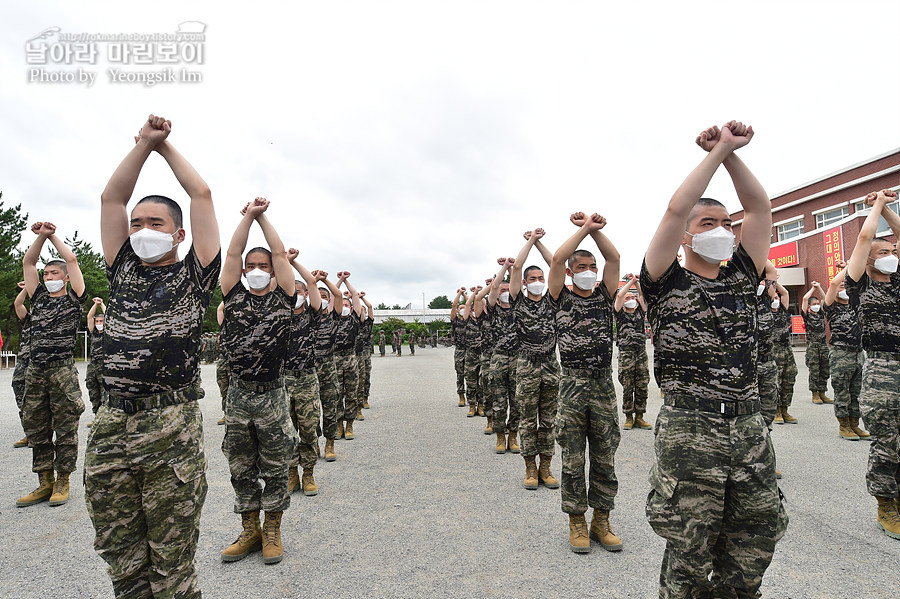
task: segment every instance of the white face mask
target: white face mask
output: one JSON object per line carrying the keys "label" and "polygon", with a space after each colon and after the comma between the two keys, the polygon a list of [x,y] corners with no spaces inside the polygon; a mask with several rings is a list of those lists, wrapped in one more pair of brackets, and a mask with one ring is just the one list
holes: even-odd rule
{"label": "white face mask", "polygon": [[719,226],[711,230],[693,235],[693,245],[687,246],[709,263],[716,264],[728,259],[732,256],[735,245],[735,238],[734,234],[723,227]]}
{"label": "white face mask", "polygon": [[328,309],[328,300],[326,299],[321,299],[321,308],[323,311],[327,311]]}
{"label": "white face mask", "polygon": [[879,258],[874,261],[874,268],[884,274],[892,274],[896,272],[898,268],[898,263],[900,263],[897,256],[891,255]]}
{"label": "white face mask", "polygon": [[780,305],[780,300],[778,299],[776,299],[772,301],[771,305],[772,309],[776,309],[775,310],[779,309]]}
{"label": "white face mask", "polygon": [[757,296],[760,296],[765,291],[766,287],[766,282],[761,282],[763,283],[760,283],[757,289]]}
{"label": "white face mask", "polygon": [[527,290],[530,294],[539,296],[543,293],[544,287],[544,283],[539,281],[535,281],[526,285]]}
{"label": "white face mask", "polygon": [[818,313],[821,308],[822,307],[818,304],[814,305],[809,306],[809,310],[813,312],[814,313]]}
{"label": "white face mask", "polygon": [[168,233],[147,228],[144,228],[130,235],[130,239],[132,247],[135,253],[143,262],[150,263],[154,263],[158,261],[177,245],[173,240],[173,234]]}
{"label": "white face mask", "polygon": [[586,270],[572,275],[573,284],[581,290],[589,291],[593,289],[597,280],[597,273],[590,270]]}
{"label": "white face mask", "polygon": [[848,291],[841,289],[843,290],[839,290],[837,294],[838,298],[842,299],[843,300],[849,300],[849,296],[847,292]]}
{"label": "white face mask", "polygon": [[61,280],[48,280],[50,281],[45,281],[45,285],[47,289],[50,293],[55,293],[61,290],[65,285],[65,281]]}
{"label": "white face mask", "polygon": [[624,302],[624,306],[629,309],[633,309],[637,307],[637,301],[633,299],[629,299]]}
{"label": "white face mask", "polygon": [[306,297],[302,295],[298,294],[295,301],[295,308],[299,308],[305,305],[306,301]]}
{"label": "white face mask", "polygon": [[504,292],[499,295],[499,300],[504,303],[509,303],[510,297],[510,296],[509,292]]}
{"label": "white face mask", "polygon": [[271,273],[269,273],[260,269],[256,268],[245,274],[245,276],[251,289],[258,291],[265,289],[270,283],[272,278]]}
{"label": "white face mask", "polygon": [[99,323],[95,324],[95,329],[100,332],[104,331],[103,330],[104,326],[102,323]]}
{"label": "white face mask", "polygon": [[341,311],[341,315],[345,317],[350,315],[351,311],[351,308],[344,306]]}

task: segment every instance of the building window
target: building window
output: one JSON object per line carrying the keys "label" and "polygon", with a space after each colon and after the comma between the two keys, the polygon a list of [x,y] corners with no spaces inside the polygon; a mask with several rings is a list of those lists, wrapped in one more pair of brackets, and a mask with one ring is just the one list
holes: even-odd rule
{"label": "building window", "polygon": [[816,214],[816,228],[819,229],[825,228],[840,221],[849,214],[849,210],[848,206],[841,206],[841,207],[822,213]]}
{"label": "building window", "polygon": [[[883,215],[879,220],[877,235],[887,234],[891,233],[891,230]],[[857,202],[853,204],[854,208],[854,212],[861,212],[868,213],[869,207],[863,202]],[[887,208],[900,215],[900,201],[887,204]]]}
{"label": "building window", "polygon": [[799,219],[779,225],[776,227],[777,235],[777,241],[783,241],[798,237],[804,233],[803,219],[799,217]]}

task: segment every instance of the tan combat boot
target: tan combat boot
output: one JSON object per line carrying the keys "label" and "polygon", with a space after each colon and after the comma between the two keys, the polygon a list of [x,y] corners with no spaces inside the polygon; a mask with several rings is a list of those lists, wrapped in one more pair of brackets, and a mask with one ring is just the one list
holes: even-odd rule
{"label": "tan combat boot", "polygon": [[476,414],[476,409],[477,411],[476,405],[473,404],[469,406],[469,409],[466,415],[466,416],[470,418],[475,416]]}
{"label": "tan combat boot", "polygon": [[54,492],[54,472],[50,470],[38,473],[39,479],[39,486],[29,494],[18,499],[16,503],[16,507],[27,507],[48,500]]}
{"label": "tan combat boot", "polygon": [[262,539],[263,543],[262,548],[263,560],[265,564],[274,564],[283,560],[283,550],[280,527],[283,512],[266,512],[262,532]]}
{"label": "tan combat boot", "polygon": [[27,437],[25,437],[13,443],[13,447],[16,448],[20,448],[29,446],[28,445],[28,441]]}
{"label": "tan combat boot", "polygon": [[859,427],[859,418],[852,417],[848,418],[849,426],[857,436],[861,439],[866,440],[870,440],[871,434]]}
{"label": "tan combat boot", "polygon": [[540,455],[540,463],[538,473],[539,482],[543,484],[548,488],[553,489],[559,488],[560,485],[559,480],[554,477],[551,472],[550,467],[552,456],[546,455]]}
{"label": "tan combat boot", "polygon": [[524,457],[526,468],[526,472],[523,484],[526,489],[531,490],[536,490],[539,484],[538,477],[538,469],[536,463],[536,457],[534,456]]}
{"label": "tan combat boot", "polygon": [[487,419],[486,426],[483,432],[484,432],[485,435],[489,435],[493,433],[493,420],[491,416],[488,416]]}
{"label": "tan combat boot", "polygon": [[241,514],[243,530],[235,542],[224,550],[222,552],[222,562],[231,562],[241,560],[251,552],[260,550],[262,546],[262,540],[260,526],[260,516],[258,511],[256,512],[246,512]]}
{"label": "tan combat boot", "polygon": [[633,427],[634,422],[632,413],[627,413],[626,416],[626,420],[623,426],[623,429],[627,430],[631,430]]}
{"label": "tan combat boot", "polygon": [[822,404],[823,402],[820,396],[820,392],[818,391],[811,391],[812,395],[812,402],[815,404]]}
{"label": "tan combat boot", "polygon": [[621,551],[623,547],[622,542],[619,537],[612,532],[609,520],[609,510],[594,509],[594,511],[589,534],[591,539],[598,541],[605,550],[613,552]]}
{"label": "tan combat boot", "polygon": [[894,498],[880,497],[876,497],[878,504],[878,508],[877,523],[880,529],[888,536],[895,539],[900,539],[900,513],[898,513],[897,503]]}
{"label": "tan combat boot", "polygon": [[510,452],[518,454],[521,450],[517,440],[517,431],[510,431],[508,438],[508,447]]}
{"label": "tan combat boot", "polygon": [[329,462],[336,460],[336,455],[334,451],[334,439],[326,439],[324,454],[325,460]]}
{"label": "tan combat boot", "polygon": [[49,499],[49,506],[57,506],[67,504],[69,497],[70,486],[69,479],[69,473],[65,473],[59,472],[53,487],[53,493]]}
{"label": "tan combat boot", "polygon": [[466,405],[466,399],[464,394],[459,394],[459,400],[458,407],[465,407]]}
{"label": "tan combat boot", "polygon": [[497,441],[495,449],[495,453],[500,454],[506,453],[507,449],[507,442],[505,433],[501,432],[497,432]]}
{"label": "tan combat boot", "polygon": [[363,414],[361,409],[358,409],[357,412],[355,420],[365,420],[365,418]]}
{"label": "tan combat boot", "polygon": [[826,396],[826,392],[824,391],[820,391],[819,393],[819,397],[825,405],[826,404],[831,404],[835,403],[833,399]]}
{"label": "tan combat boot", "polygon": [[344,426],[344,421],[342,420],[338,422],[337,436],[336,438],[340,439],[344,438],[345,433]]}
{"label": "tan combat boot", "polygon": [[315,496],[318,492],[318,487],[314,480],[312,467],[303,469],[302,482],[303,491],[305,496]]}
{"label": "tan combat boot", "polygon": [[782,414],[782,407],[777,405],[776,412],[773,422],[775,424],[783,425],[785,423]]}
{"label": "tan combat boot", "polygon": [[345,440],[354,440],[353,424],[353,420],[347,420],[346,425],[344,431],[344,436]]}
{"label": "tan combat boot", "polygon": [[781,406],[781,415],[784,423],[789,424],[798,424],[798,419],[789,414],[787,406]]}
{"label": "tan combat boot", "polygon": [[849,418],[838,418],[839,424],[839,434],[842,438],[848,440],[857,441],[861,438],[850,428]]}
{"label": "tan combat boot", "polygon": [[288,486],[288,493],[291,494],[297,489],[300,484],[300,479],[297,466],[294,466],[289,467]]}
{"label": "tan combat boot", "polygon": [[369,400],[368,402],[368,397],[364,397],[363,399],[363,403],[362,408],[365,409],[370,409]]}
{"label": "tan combat boot", "polygon": [[478,404],[477,409],[477,414],[480,418],[485,416],[484,408],[483,404]]}
{"label": "tan combat boot", "polygon": [[650,429],[653,427],[643,419],[643,413],[636,411],[634,421],[634,426],[640,429],[644,429],[645,430]]}
{"label": "tan combat boot", "polygon": [[591,550],[588,529],[584,514],[569,514],[569,520],[570,536],[569,540],[571,550],[576,553],[589,553]]}

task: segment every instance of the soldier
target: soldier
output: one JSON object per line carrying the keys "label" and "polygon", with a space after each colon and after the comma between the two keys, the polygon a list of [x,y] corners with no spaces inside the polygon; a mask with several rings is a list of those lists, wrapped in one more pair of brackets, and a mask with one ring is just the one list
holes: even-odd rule
{"label": "soldier", "polygon": [[466,292],[465,287],[461,287],[457,292],[452,303],[450,318],[451,329],[451,333],[454,345],[454,365],[456,376],[456,391],[458,395],[458,407],[464,407],[467,405],[466,395],[465,364],[466,350],[465,339],[465,323],[460,314],[459,303],[461,299],[465,304]]}
{"label": "soldier", "polygon": [[493,393],[491,387],[492,372],[491,367],[491,360],[496,338],[489,315],[487,314],[486,297],[491,287],[492,279],[485,279],[485,287],[479,287],[473,303],[473,315],[478,319],[481,336],[481,349],[479,353],[480,364],[478,382],[479,382],[480,408],[479,415],[486,416],[486,425],[483,431],[486,436],[493,433],[492,419],[493,415]]}
{"label": "soldier", "polygon": [[831,330],[830,339],[829,366],[834,394],[834,412],[839,424],[838,432],[841,437],[848,440],[870,439],[870,434],[859,427],[860,413],[859,398],[862,382],[862,373],[863,357],[861,343],[861,333],[856,313],[849,304],[849,296],[845,288],[846,264],[842,261],[837,264],[841,269],[831,282],[823,300],[825,317]]}
{"label": "soldier", "polygon": [[495,453],[502,454],[507,452],[516,453],[521,452],[517,437],[521,413],[521,407],[515,394],[516,388],[516,366],[519,349],[519,342],[516,330],[514,313],[510,303],[509,283],[505,280],[508,270],[514,265],[514,258],[498,258],[501,268],[493,280],[488,297],[488,314],[495,340],[490,367],[491,372],[490,385],[493,409],[492,430],[497,436]]}
{"label": "soldier", "polygon": [[373,352],[372,337],[372,329],[374,322],[374,310],[372,305],[365,297],[365,291],[359,291],[359,298],[363,305],[360,315],[360,330],[355,348],[357,360],[359,367],[359,378],[357,390],[357,420],[365,420],[362,409],[371,409],[368,400],[370,391],[371,357]]}
{"label": "soldier", "polygon": [[[763,276],[756,289],[757,323],[758,336],[757,347],[757,385],[760,398],[760,411],[768,431],[772,431],[772,426],[778,407],[779,390],[778,367],[774,358],[775,324],[775,317],[771,307],[772,301],[778,297],[775,285],[778,276],[777,270],[772,262],[767,260]],[[776,469],[776,479],[782,478],[781,472]]]}
{"label": "soldier", "polygon": [[[79,417],[84,410],[73,353],[76,332],[81,319],[86,292],[83,277],[74,254],[55,234],[56,227],[50,222],[38,222],[31,227],[37,238],[23,257],[25,289],[31,301],[31,351],[22,404],[23,426],[33,453],[32,471],[38,474],[40,484],[34,491],[17,500],[17,507],[25,507],[49,500],[51,506],[66,504],[69,496],[69,474],[75,470],[77,455],[77,433]],[[47,239],[53,244],[62,259],[49,261],[45,266],[42,281],[35,266]]]}
{"label": "soldier", "polygon": [[885,205],[897,201],[897,193],[889,188],[875,193],[868,194],[864,202],[872,207],[863,224],[847,267],[845,282],[851,305],[856,310],[861,332],[862,345],[866,355],[863,371],[863,386],[859,401],[863,417],[872,438],[866,475],[867,489],[878,503],[877,524],[886,535],[894,539],[900,539],[900,277],[897,250],[887,239],[875,237],[880,218],[884,218],[896,238],[900,238],[900,217]]}
{"label": "soldier", "polygon": [[385,357],[386,351],[386,345],[385,334],[383,330],[379,330],[378,341],[380,357]]}
{"label": "soldier", "polygon": [[221,406],[223,416],[217,421],[217,425],[226,425],[226,419],[225,413],[227,392],[229,387],[230,369],[227,358],[227,353],[222,342],[224,329],[224,300],[217,308],[217,321],[219,325],[219,332],[216,338],[216,381],[220,392]]}
{"label": "soldier", "polygon": [[[90,353],[90,361],[87,368],[85,384],[88,391],[93,414],[96,415],[101,404],[102,396],[102,383],[100,369],[103,357],[102,340],[106,307],[101,297],[94,297],[92,305],[87,315],[87,328],[91,336]],[[93,420],[87,426],[92,426]],[[95,313],[100,309],[100,314]]]}
{"label": "soldier", "polygon": [[[291,504],[288,489],[288,468],[295,451],[297,440],[291,424],[291,409],[283,377],[284,359],[290,336],[292,309],[295,304],[296,289],[290,264],[279,236],[265,215],[270,203],[266,199],[257,197],[245,207],[228,249],[221,277],[226,329],[224,340],[230,359],[231,377],[226,403],[226,428],[222,449],[228,461],[235,495],[234,512],[241,515],[242,531],[236,541],[222,551],[222,562],[236,561],[261,548],[264,563],[279,563],[283,557],[281,522],[284,510]],[[253,221],[258,223],[270,248],[253,248],[241,259]],[[248,282],[249,290],[240,283],[242,273]],[[260,528],[260,510],[265,511],[265,521]],[[272,288],[273,277],[277,285]]]}
{"label": "soldier", "polygon": [[403,330],[401,329],[396,332],[396,350],[397,348],[396,354],[398,358],[402,356]]}
{"label": "soldier", "polygon": [[773,353],[778,369],[778,383],[779,395],[777,411],[774,420],[774,424],[797,424],[798,420],[788,412],[788,407],[791,405],[794,385],[797,373],[797,368],[791,344],[792,320],[788,309],[789,299],[789,292],[778,283],[776,273],[776,280],[774,286],[777,296],[771,302],[771,309],[774,315],[775,341]]}
{"label": "soldier", "polygon": [[431,340],[431,347],[433,348],[437,348],[437,344],[438,334],[436,330],[432,335]]}
{"label": "soldier", "polygon": [[825,332],[825,319],[822,310],[821,300],[825,297],[825,292],[817,281],[812,281],[810,290],[803,296],[801,304],[801,315],[805,324],[807,348],[806,353],[806,364],[809,370],[809,384],[813,403],[820,404],[826,403],[830,405],[834,401],[825,395],[829,376],[829,358]]}
{"label": "soldier", "polygon": [[409,334],[408,341],[411,356],[415,355],[416,340],[415,333],[412,329]]}
{"label": "soldier", "polygon": [[470,294],[467,299],[462,316],[465,323],[466,355],[465,363],[467,395],[469,410],[466,415],[467,417],[484,416],[484,412],[481,377],[484,376],[481,357],[483,342],[483,334],[481,324],[475,314],[475,308],[476,296],[483,288],[479,286],[470,288]]}
{"label": "soldier", "polygon": [[343,304],[335,335],[335,363],[338,380],[338,402],[337,406],[338,416],[337,438],[354,439],[353,423],[357,413],[357,390],[359,379],[359,367],[355,351],[357,338],[360,333],[360,316],[361,306],[358,293],[349,280],[350,273],[347,271],[337,272],[338,288],[342,283],[347,289],[342,299]]}
{"label": "soldier", "polygon": [[619,289],[614,302],[616,325],[616,339],[618,347],[618,379],[623,389],[623,408],[626,418],[623,428],[629,431],[635,426],[640,429],[650,429],[651,425],[642,418],[646,410],[649,380],[648,359],[646,348],[646,340],[645,317],[646,307],[637,277],[628,273],[626,285]]}
{"label": "soldier", "polygon": [[[520,346],[516,369],[516,397],[521,409],[520,431],[521,451],[526,467],[523,485],[527,490],[536,490],[541,482],[550,489],[559,488],[559,481],[552,474],[550,465],[555,449],[555,422],[558,406],[560,370],[556,355],[556,326],[550,297],[544,294],[545,280],[543,269],[535,265],[522,269],[532,248],[536,247],[546,262],[551,263],[552,255],[540,240],[546,234],[542,228],[524,232],[526,243],[513,262],[510,274],[510,304],[514,311],[517,335]],[[540,465],[536,464],[536,457],[540,455]]]}
{"label": "soldier", "polygon": [[[303,280],[294,280],[297,295],[291,319],[290,333],[285,360],[284,383],[290,402],[293,425],[300,435],[297,450],[291,459],[288,480],[288,494],[301,486],[305,496],[317,495],[318,487],[314,479],[314,468],[319,456],[318,430],[321,413],[318,380],[315,365],[315,332],[321,317],[321,296],[317,293],[309,294],[309,288],[315,288],[316,280],[310,271],[297,260],[299,252],[291,247],[287,253],[288,260]],[[303,469],[302,479],[299,474],[298,467]]]}
{"label": "soldier", "polygon": [[[115,171],[101,197],[101,236],[109,277],[110,295],[104,330],[103,386],[107,394],[94,422],[85,455],[85,493],[89,514],[96,530],[95,548],[108,565],[116,597],[201,597],[194,558],[198,538],[200,516],[207,490],[201,416],[198,356],[202,323],[220,268],[219,233],[209,186],[167,140],[172,123],[152,114],[141,130],[135,145]],[[144,162],[154,150],[163,157],[190,198],[194,243],[183,260],[179,260],[177,246],[185,239],[180,206],[169,198],[153,195],[140,200],[128,217],[127,206]]]}
{"label": "soldier", "polygon": [[[24,431],[24,418],[22,412],[22,403],[24,398],[25,380],[30,354],[30,314],[25,305],[27,294],[24,280],[18,283],[20,290],[14,302],[14,306],[19,323],[20,330],[19,343],[19,350],[16,357],[16,363],[12,378],[12,385],[21,423]],[[28,447],[28,437],[23,438],[13,443],[14,448]]]}
{"label": "soldier", "polygon": [[[759,407],[757,364],[756,292],[767,260],[772,223],[771,206],[765,191],[734,151],[750,142],[753,130],[735,121],[702,131],[696,141],[708,154],[676,191],[647,250],[641,274],[641,284],[653,333],[664,402],[656,422],[655,457],[650,474],[651,489],[645,510],[652,529],[667,541],[660,576],[660,597],[695,597],[704,596],[755,597],[788,519],[776,484],[774,458],[768,432]],[[701,196],[719,166],[723,164],[731,177],[744,211],[741,243],[735,251],[730,216],[721,203]],[[680,244],[686,246],[684,267],[675,259]]]}
{"label": "soldier", "polygon": [[316,343],[315,348],[317,375],[322,413],[322,431],[326,441],[324,455],[326,461],[336,461],[334,443],[338,433],[339,407],[339,393],[337,373],[334,352],[337,323],[340,316],[341,294],[337,286],[328,279],[328,273],[322,270],[316,270],[311,272],[318,282],[324,283],[326,287],[319,287],[318,291],[322,302],[322,313],[316,332]]}

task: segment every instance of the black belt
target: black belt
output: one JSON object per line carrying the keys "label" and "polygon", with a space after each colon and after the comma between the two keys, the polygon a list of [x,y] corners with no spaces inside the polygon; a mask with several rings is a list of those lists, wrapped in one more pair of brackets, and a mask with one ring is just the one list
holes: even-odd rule
{"label": "black belt", "polygon": [[344,357],[351,356],[355,356],[355,349],[346,349],[342,350],[335,350],[335,355],[344,356]]}
{"label": "black belt", "polygon": [[666,393],[664,399],[664,405],[679,409],[692,410],[713,414],[725,418],[733,418],[739,416],[754,414],[760,411],[760,400],[728,401],[715,400],[685,396],[676,396]]}
{"label": "black belt", "polygon": [[772,350],[764,353],[759,351],[758,356],[758,362],[763,363],[768,362],[774,360],[774,356]]}
{"label": "black belt", "polygon": [[284,382],[282,377],[278,377],[270,381],[248,381],[235,377],[230,378],[230,384],[242,389],[257,393],[263,393],[284,386]]}
{"label": "black belt", "polygon": [[540,354],[532,353],[519,350],[518,358],[535,363],[544,363],[552,360],[554,361],[556,360],[556,356],[555,352],[552,352],[544,354]]}
{"label": "black belt", "polygon": [[36,367],[43,368],[52,368],[75,364],[74,363],[74,357],[70,357],[64,359],[40,363],[33,361],[32,362]]}
{"label": "black belt", "polygon": [[195,401],[203,396],[202,390],[198,385],[132,399],[122,398],[107,394],[106,403],[110,408],[120,410],[126,413],[131,414],[144,410],[160,408]]}
{"label": "black belt", "polygon": [[873,350],[871,351],[867,351],[866,354],[867,358],[872,358],[876,359],[896,361],[900,361],[900,353]]}
{"label": "black belt", "polygon": [[562,365],[561,370],[562,374],[572,377],[588,378],[597,379],[604,378],[611,375],[611,367],[585,368],[573,368]]}
{"label": "black belt", "polygon": [[286,369],[283,372],[284,376],[288,376],[296,378],[303,376],[309,373],[315,374],[316,372],[315,367],[309,369],[292,370]]}

